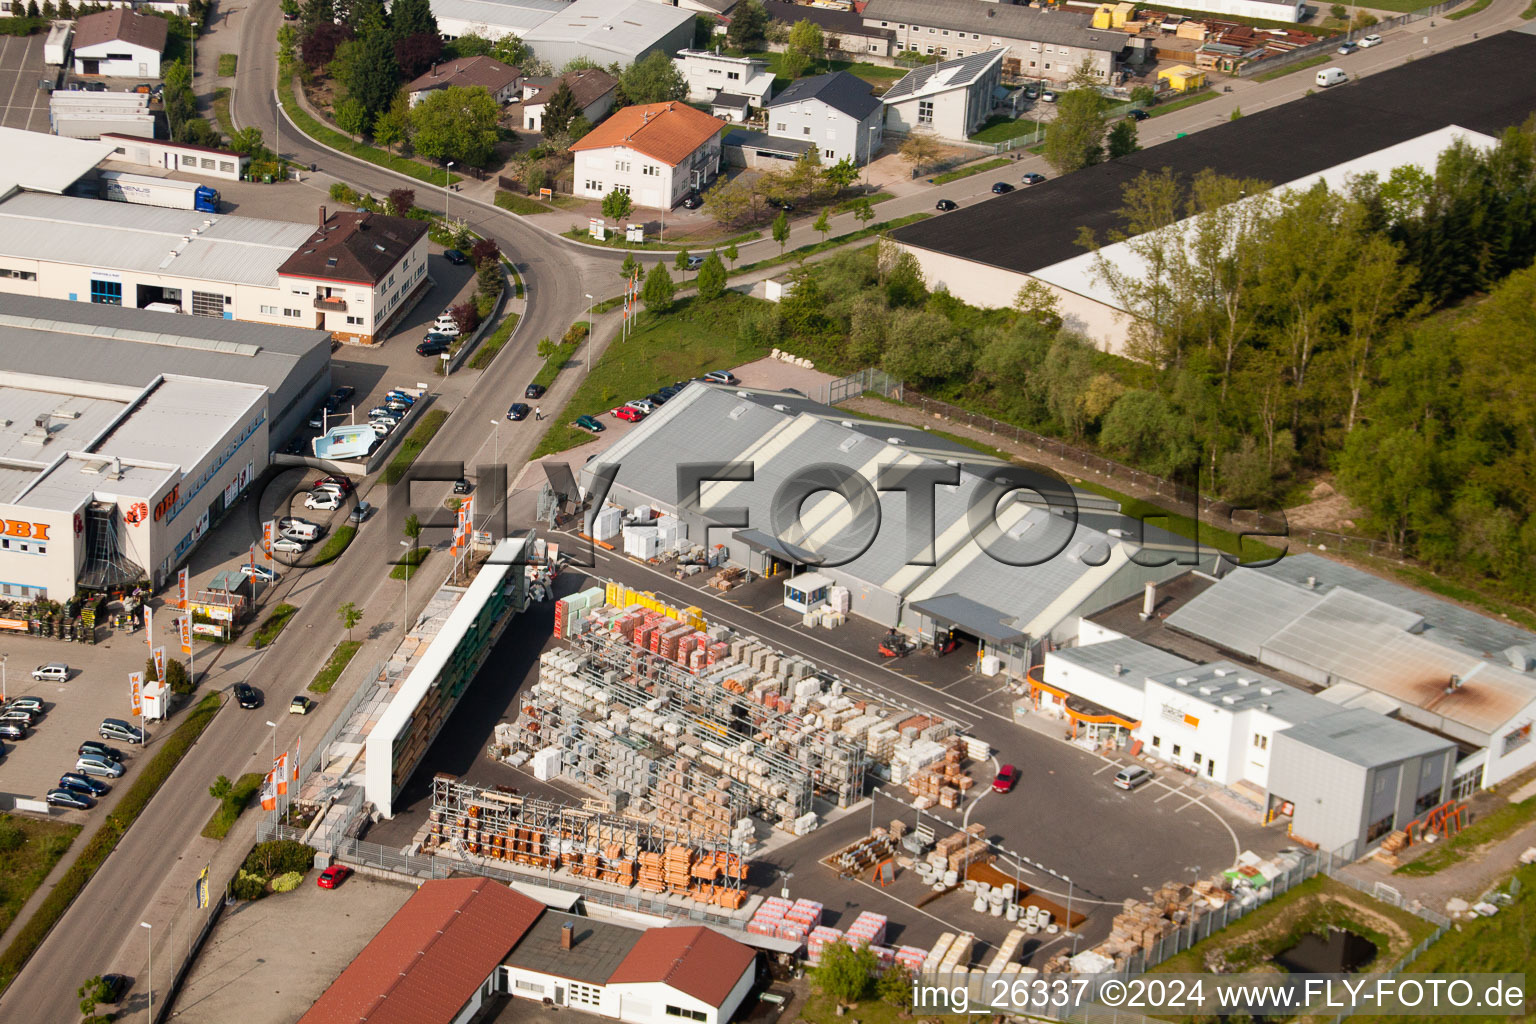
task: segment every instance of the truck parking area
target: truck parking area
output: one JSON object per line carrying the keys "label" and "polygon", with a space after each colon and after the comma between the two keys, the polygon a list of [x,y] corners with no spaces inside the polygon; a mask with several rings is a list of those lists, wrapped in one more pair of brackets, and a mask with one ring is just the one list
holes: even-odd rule
{"label": "truck parking area", "polygon": [[49,131],[49,92],[41,86],[45,80],[50,83],[57,82],[58,70],[44,63],[44,33],[35,33],[27,36],[0,36],[0,125],[16,129],[45,132]]}

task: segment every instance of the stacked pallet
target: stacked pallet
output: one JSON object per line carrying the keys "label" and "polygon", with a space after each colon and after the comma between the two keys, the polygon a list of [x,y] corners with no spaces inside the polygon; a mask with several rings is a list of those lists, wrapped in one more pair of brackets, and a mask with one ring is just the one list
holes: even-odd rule
{"label": "stacked pallet", "polygon": [[727,591],[748,581],[748,575],[746,570],[740,567],[726,567],[715,573],[707,583],[710,588],[722,591]]}
{"label": "stacked pallet", "polygon": [[974,934],[967,932],[961,932],[953,941],[938,964],[938,973],[943,974],[953,974],[967,971],[974,942]]}
{"label": "stacked pallet", "polygon": [[777,936],[784,919],[784,914],[793,906],[787,898],[770,896],[764,899],[752,916],[745,929],[748,933],[769,936]]}
{"label": "stacked pallet", "polygon": [[845,935],[837,929],[824,926],[817,926],[809,934],[807,940],[807,954],[809,962],[813,964],[818,964],[822,957],[824,950],[830,945],[845,941]]}
{"label": "stacked pallet", "polygon": [[667,846],[663,856],[663,865],[664,877],[669,890],[674,893],[687,893],[690,887],[691,870],[693,855],[691,848],[675,844]]}
{"label": "stacked pallet", "polygon": [[985,973],[989,975],[1002,974],[1007,966],[1013,965],[1026,937],[1026,931],[1021,928],[1015,928],[1008,933],[1003,942],[996,950],[986,966]]}
{"label": "stacked pallet", "polygon": [[660,853],[646,851],[639,855],[639,871],[638,884],[641,889],[655,893],[661,893],[667,891],[667,884],[664,871],[663,858]]}
{"label": "stacked pallet", "polygon": [[918,947],[904,946],[896,947],[894,958],[895,962],[902,965],[910,973],[914,975],[921,973],[923,969],[929,952]]}
{"label": "stacked pallet", "polygon": [[934,946],[927,953],[921,967],[921,974],[932,974],[938,971],[940,965],[947,955],[949,949],[955,941],[956,937],[953,933],[946,932],[941,934]]}
{"label": "stacked pallet", "polygon": [[861,913],[847,931],[846,940],[850,946],[868,945],[875,946],[881,945],[884,941],[888,919],[883,915],[868,911]]}

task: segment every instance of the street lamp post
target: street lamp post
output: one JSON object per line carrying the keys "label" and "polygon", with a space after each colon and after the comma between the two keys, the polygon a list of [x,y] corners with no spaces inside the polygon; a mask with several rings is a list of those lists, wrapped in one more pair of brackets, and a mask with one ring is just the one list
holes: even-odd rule
{"label": "street lamp post", "polygon": [[448,199],[451,174],[451,168],[456,165],[454,161],[448,161],[445,167],[445,183],[444,187],[445,201],[445,219],[448,219]]}
{"label": "street lamp post", "polygon": [[1067,907],[1067,918],[1065,924],[1066,929],[1072,936],[1073,941],[1072,945],[1072,949],[1074,956],[1076,954],[1078,937],[1072,922],[1072,902],[1074,889],[1072,879],[1067,877],[1069,888]]}
{"label": "street lamp post", "polygon": [[589,293],[583,293],[588,302],[587,331],[587,345],[586,374],[589,378],[592,361],[592,347],[595,335],[592,312],[594,297]]}
{"label": "street lamp post", "polygon": [[5,667],[8,660],[8,654],[4,654],[0,656],[0,702],[7,700],[5,673]]}
{"label": "street lamp post", "polygon": [[[499,467],[499,427],[502,419],[498,418],[490,421],[493,428],[493,458],[492,479],[498,479]],[[504,493],[494,496],[497,503],[505,499],[505,485],[501,484]],[[485,522],[489,525],[491,514],[491,509],[487,508]]]}
{"label": "street lamp post", "polygon": [[148,986],[147,997],[148,1015],[151,1023],[154,1019],[153,1008],[153,993],[152,926],[147,922],[141,921],[140,926],[150,932],[148,943]]}

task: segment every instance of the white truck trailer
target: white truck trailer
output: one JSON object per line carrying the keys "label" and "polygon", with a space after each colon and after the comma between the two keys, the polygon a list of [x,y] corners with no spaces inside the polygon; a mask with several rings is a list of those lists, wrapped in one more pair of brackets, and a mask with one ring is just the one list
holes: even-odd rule
{"label": "white truck trailer", "polygon": [[115,201],[187,210],[218,213],[220,195],[217,190],[201,184],[116,171],[101,171],[101,198]]}

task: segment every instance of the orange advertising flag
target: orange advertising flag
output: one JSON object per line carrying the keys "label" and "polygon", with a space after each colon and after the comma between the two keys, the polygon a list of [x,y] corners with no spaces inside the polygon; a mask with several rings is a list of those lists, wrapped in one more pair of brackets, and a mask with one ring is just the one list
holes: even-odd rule
{"label": "orange advertising flag", "polygon": [[273,553],[272,545],[274,540],[275,524],[274,520],[268,520],[263,523],[263,536],[262,545],[264,553],[267,559],[271,560]]}
{"label": "orange advertising flag", "polygon": [[264,778],[261,790],[261,805],[264,811],[274,810],[276,806],[276,793],[273,781],[273,773],[269,772]]}
{"label": "orange advertising flag", "polygon": [[146,641],[152,652],[154,645],[154,633],[152,619],[152,607],[146,603],[144,606],[144,620],[146,631]]}
{"label": "orange advertising flag", "polygon": [[129,674],[130,690],[130,707],[132,716],[140,716],[142,712],[142,698],[143,672],[134,672]]}
{"label": "orange advertising flag", "polygon": [[286,751],[279,756],[274,763],[273,771],[276,778],[276,790],[278,795],[286,795],[288,790],[288,772],[287,768],[288,754]]}
{"label": "orange advertising flag", "polygon": [[192,654],[192,618],[190,610],[180,617],[181,649],[182,653],[188,655]]}
{"label": "orange advertising flag", "polygon": [[188,571],[185,567],[178,571],[178,606],[185,609],[189,598],[189,582]]}
{"label": "orange advertising flag", "polygon": [[153,648],[152,655],[155,666],[157,679],[164,683],[166,678],[165,657],[165,648],[162,646]]}

